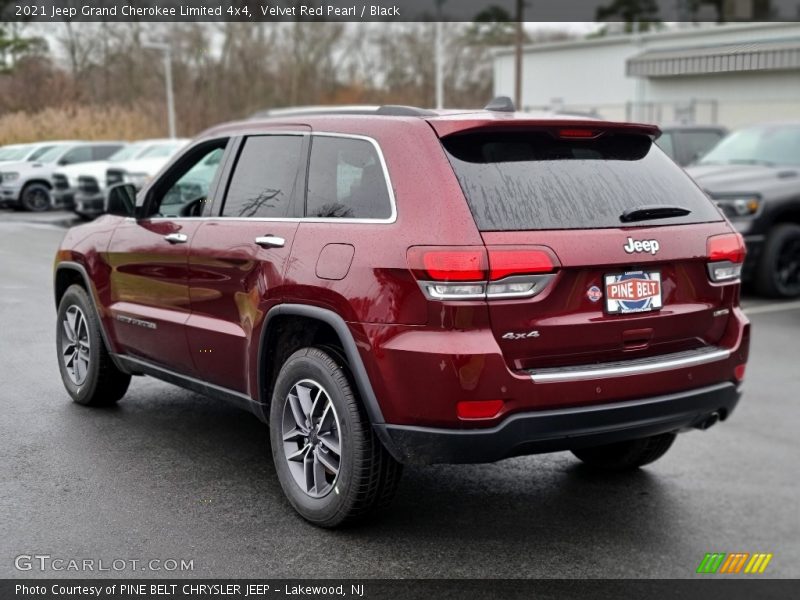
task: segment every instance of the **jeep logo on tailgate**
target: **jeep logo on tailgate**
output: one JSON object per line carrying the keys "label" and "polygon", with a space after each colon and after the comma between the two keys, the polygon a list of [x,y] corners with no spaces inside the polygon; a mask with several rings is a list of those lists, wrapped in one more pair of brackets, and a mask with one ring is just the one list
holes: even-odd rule
{"label": "jeep logo on tailgate", "polygon": [[660,247],[659,243],[655,240],[634,240],[630,237],[628,237],[627,242],[623,247],[626,253],[632,254],[630,253],[648,252],[653,255],[657,253]]}

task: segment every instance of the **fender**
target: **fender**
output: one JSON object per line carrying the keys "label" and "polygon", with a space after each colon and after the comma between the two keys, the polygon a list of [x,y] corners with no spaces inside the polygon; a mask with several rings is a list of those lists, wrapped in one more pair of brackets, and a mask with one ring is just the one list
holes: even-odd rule
{"label": "fender", "polygon": [[[286,303],[275,306],[268,311],[262,328],[258,355],[259,359],[259,366],[263,364],[265,348],[270,321],[280,315],[293,315],[311,318],[324,322],[332,327],[340,339],[356,386],[376,435],[393,457],[397,459],[401,456],[383,426],[385,421],[381,410],[362,360],[351,332],[346,323],[341,316],[330,310],[310,305]],[[259,394],[264,388],[264,369],[260,368],[258,372],[258,384]]]}
{"label": "fender", "polygon": [[[102,314],[98,307],[97,294],[94,286],[84,266],[79,263],[72,261],[64,261],[57,264],[54,269],[53,288],[55,295],[57,276],[60,270],[70,270],[78,273],[82,278],[98,324],[103,342],[117,368],[126,373],[131,374],[130,370],[120,361],[110,342],[101,317]],[[56,308],[58,308],[58,302],[56,302]]]}

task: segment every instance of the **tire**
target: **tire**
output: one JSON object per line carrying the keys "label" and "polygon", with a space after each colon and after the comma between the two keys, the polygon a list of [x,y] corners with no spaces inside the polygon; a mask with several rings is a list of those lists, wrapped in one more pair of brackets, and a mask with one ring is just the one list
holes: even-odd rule
{"label": "tire", "polygon": [[[113,405],[125,395],[132,376],[119,370],[113,362],[103,341],[97,316],[86,291],[80,285],[72,285],[65,292],[59,304],[56,337],[59,369],[65,388],[75,402],[82,405],[95,407]],[[76,336],[79,344],[74,343]],[[82,349],[76,351],[76,346]]]}
{"label": "tire", "polygon": [[645,438],[606,445],[572,450],[573,454],[587,465],[599,469],[610,471],[624,471],[633,470],[656,461],[668,451],[676,437],[676,433],[666,433]]}
{"label": "tire", "polygon": [[31,212],[43,212],[51,209],[51,200],[50,191],[44,184],[36,183],[32,183],[25,186],[21,193],[19,202],[22,208]]}
{"label": "tire", "polygon": [[[334,359],[335,354],[319,348],[303,348],[290,356],[282,366],[275,383],[270,410],[270,435],[273,458],[279,482],[289,502],[300,515],[314,525],[330,528],[363,519],[388,506],[397,488],[402,472],[402,466],[392,458],[375,435],[368,418],[356,395],[343,361]],[[309,413],[315,427],[307,427]]]}
{"label": "tire", "polygon": [[767,238],[760,261],[755,283],[757,291],[762,295],[773,298],[794,298],[800,296],[800,225],[787,223],[774,226]]}

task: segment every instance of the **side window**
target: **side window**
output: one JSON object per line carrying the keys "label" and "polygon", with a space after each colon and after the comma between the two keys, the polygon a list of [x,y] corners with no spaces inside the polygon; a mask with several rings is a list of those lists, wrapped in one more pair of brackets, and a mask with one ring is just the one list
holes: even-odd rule
{"label": "side window", "polygon": [[303,148],[303,137],[296,135],[266,135],[248,137],[244,142],[231,178],[221,216],[228,217],[277,218],[291,216],[292,200]]}
{"label": "side window", "polygon": [[67,165],[85,162],[92,160],[92,154],[91,147],[87,146],[80,146],[71,149],[65,153],[59,161],[59,165]]}
{"label": "side window", "polygon": [[383,219],[389,218],[392,212],[387,183],[379,157],[373,144],[366,140],[323,136],[313,136],[309,170],[306,217]]}
{"label": "side window", "polygon": [[27,159],[30,162],[37,161],[39,157],[53,148],[53,146],[42,146],[34,151]]}
{"label": "side window", "polygon": [[158,205],[157,216],[168,217],[185,217],[200,216],[203,212],[204,205],[220,166],[225,147],[225,141],[200,151],[183,164],[178,166],[177,171],[167,175],[172,182],[163,192],[157,189],[155,193]]}
{"label": "side window", "polygon": [[120,144],[108,144],[106,145],[100,145],[92,147],[92,160],[98,161],[107,159],[109,157],[123,146]]}

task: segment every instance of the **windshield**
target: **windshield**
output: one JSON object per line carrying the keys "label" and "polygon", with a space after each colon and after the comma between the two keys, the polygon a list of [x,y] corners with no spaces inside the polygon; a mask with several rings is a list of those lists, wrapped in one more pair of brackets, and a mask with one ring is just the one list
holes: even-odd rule
{"label": "windshield", "polygon": [[31,149],[33,147],[29,145],[17,145],[0,148],[0,160],[5,161],[16,161],[23,160]]}
{"label": "windshield", "polygon": [[55,146],[48,145],[46,146],[40,146],[33,152],[28,156],[27,161],[32,162],[40,159],[40,157]]}
{"label": "windshield", "polygon": [[53,146],[41,155],[37,157],[37,160],[44,163],[50,163],[55,161],[70,147],[66,146]]}
{"label": "windshield", "polygon": [[161,144],[152,146],[147,150],[141,154],[138,158],[151,158],[168,157],[175,153],[183,145],[180,143],[171,143],[169,144]]}
{"label": "windshield", "polygon": [[110,162],[117,162],[129,159],[134,157],[146,146],[143,144],[130,144],[125,146],[110,156],[107,160]]}
{"label": "windshield", "polygon": [[[621,227],[624,212],[643,207],[662,207],[665,211],[679,206],[688,212],[657,219],[657,225],[696,223],[722,220],[719,212],[688,176],[644,135],[606,134],[591,140],[560,139],[546,132],[485,132],[461,134],[444,138],[442,142],[480,231],[497,231]],[[625,226],[653,225],[653,220]]]}
{"label": "windshield", "polygon": [[800,125],[775,125],[749,128],[736,131],[721,141],[707,154],[703,157],[699,164],[767,164],[800,165]]}

